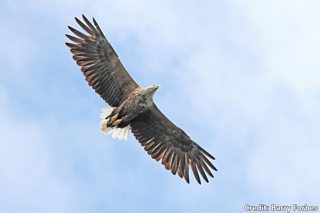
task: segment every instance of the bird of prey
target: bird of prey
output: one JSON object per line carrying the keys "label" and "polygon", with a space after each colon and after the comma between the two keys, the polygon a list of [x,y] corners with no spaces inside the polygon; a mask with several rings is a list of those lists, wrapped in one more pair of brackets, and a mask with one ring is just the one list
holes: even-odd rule
{"label": "bird of prey", "polygon": [[127,139],[130,130],[149,155],[154,159],[161,162],[167,170],[171,170],[173,175],[177,174],[189,184],[189,169],[191,169],[197,182],[201,184],[200,174],[206,182],[209,182],[207,175],[213,177],[211,170],[217,170],[210,160],[214,160],[215,158],[191,139],[185,132],[170,121],[158,108],[153,100],[153,95],[159,87],[155,85],[144,88],[139,86],[128,73],[122,64],[117,54],[108,41],[94,18],[92,23],[82,14],[83,21],[75,18],[76,21],[85,32],[81,32],[69,26],[68,27],[75,36],[66,35],[73,43],[66,43],[72,53],[73,58],[80,67],[88,83],[101,97],[106,103],[110,105],[110,108],[103,108],[101,116],[103,120],[100,124],[101,130],[107,134],[112,134],[112,138],[123,139]]}

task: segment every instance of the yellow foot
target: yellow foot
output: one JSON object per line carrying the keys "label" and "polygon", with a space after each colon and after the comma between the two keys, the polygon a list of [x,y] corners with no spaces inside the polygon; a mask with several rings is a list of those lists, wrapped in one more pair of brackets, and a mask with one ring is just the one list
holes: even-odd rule
{"label": "yellow foot", "polygon": [[108,127],[108,123],[107,120],[102,120],[100,123],[100,127],[102,131],[102,132],[106,133],[110,131],[111,129],[112,128]]}
{"label": "yellow foot", "polygon": [[118,112],[117,114],[111,117],[111,121],[113,121],[113,122],[118,118],[119,114]]}
{"label": "yellow foot", "polygon": [[113,126],[116,126],[121,123],[122,119],[118,119],[113,122]]}

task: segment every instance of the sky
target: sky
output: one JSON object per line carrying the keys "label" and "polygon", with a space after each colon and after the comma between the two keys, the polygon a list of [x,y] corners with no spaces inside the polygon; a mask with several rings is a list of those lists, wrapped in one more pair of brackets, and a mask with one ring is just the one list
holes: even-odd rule
{"label": "sky", "polygon": [[[243,212],[245,204],[319,205],[320,190],[320,133],[319,129],[320,123],[320,24],[319,1],[275,0],[212,1],[208,0],[193,1],[147,0],[92,1],[86,0],[19,1],[1,0],[0,5],[0,134],[0,212],[95,212]],[[152,160],[131,134],[128,141],[117,141],[99,131],[100,109],[107,106],[87,84],[65,45],[68,25],[77,27],[73,17],[85,14],[88,18],[95,17],[128,71],[141,86],[161,85],[154,98],[161,110],[176,124],[182,128],[198,143],[216,157],[214,164],[219,170],[211,181],[200,186],[192,177],[190,184],[166,171],[159,162]]]}

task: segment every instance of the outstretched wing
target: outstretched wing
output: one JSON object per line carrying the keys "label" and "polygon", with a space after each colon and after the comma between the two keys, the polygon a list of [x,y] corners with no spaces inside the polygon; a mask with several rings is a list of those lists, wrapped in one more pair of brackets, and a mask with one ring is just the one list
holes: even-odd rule
{"label": "outstretched wing", "polygon": [[128,73],[122,64],[113,48],[107,40],[94,18],[93,20],[93,24],[83,15],[83,19],[85,24],[77,18],[75,18],[76,21],[87,34],[80,32],[72,27],[68,27],[77,37],[66,35],[73,43],[66,43],[73,55],[73,58],[80,67],[81,65],[81,70],[85,76],[88,83],[109,105],[116,107],[120,105],[134,89],[135,89],[139,86]]}
{"label": "outstretched wing", "polygon": [[184,131],[176,126],[154,105],[154,107],[137,117],[131,124],[132,132],[136,138],[152,158],[158,161],[161,160],[166,169],[171,171],[174,176],[177,172],[180,177],[185,179],[189,184],[189,170],[190,166],[198,183],[201,184],[199,173],[207,183],[209,181],[206,174],[212,177],[214,177],[209,168],[216,171],[216,169],[209,159],[215,160],[215,158],[193,141],[191,139]]}

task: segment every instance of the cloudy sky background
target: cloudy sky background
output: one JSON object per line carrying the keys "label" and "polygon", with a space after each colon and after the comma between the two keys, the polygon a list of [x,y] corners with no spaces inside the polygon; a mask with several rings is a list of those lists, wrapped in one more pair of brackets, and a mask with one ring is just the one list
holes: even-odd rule
{"label": "cloudy sky background", "polygon": [[[168,1],[92,1],[87,0],[21,1],[1,0],[0,5],[0,68],[0,212],[214,212],[241,212],[245,204],[300,204],[319,205],[320,152],[320,59],[320,1]],[[179,126],[186,130],[192,138],[213,154],[216,158],[215,164],[219,170],[211,182],[200,186],[192,178],[190,186],[178,177],[166,172],[158,162],[152,160],[132,137],[126,142],[115,141],[101,134],[98,127],[100,108],[105,106],[104,102],[89,88],[64,43],[68,25],[76,26],[73,17],[83,14],[96,18],[126,67],[134,78],[143,86],[154,84],[162,85],[154,97],[160,108]]]}

